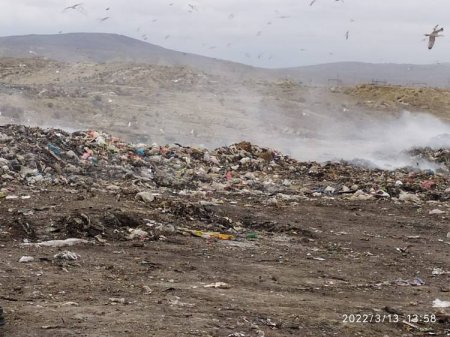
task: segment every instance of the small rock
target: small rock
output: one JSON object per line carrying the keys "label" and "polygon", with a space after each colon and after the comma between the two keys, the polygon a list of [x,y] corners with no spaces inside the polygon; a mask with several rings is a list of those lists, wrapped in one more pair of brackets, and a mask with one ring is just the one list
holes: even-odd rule
{"label": "small rock", "polygon": [[420,199],[416,194],[406,193],[408,192],[401,191],[400,195],[399,196],[399,200],[401,201],[417,203],[420,203],[421,200]]}
{"label": "small rock", "polygon": [[140,192],[136,194],[135,199],[140,200],[146,203],[150,203],[154,201],[155,199],[155,195],[149,192],[147,192],[143,191],[145,192]]}

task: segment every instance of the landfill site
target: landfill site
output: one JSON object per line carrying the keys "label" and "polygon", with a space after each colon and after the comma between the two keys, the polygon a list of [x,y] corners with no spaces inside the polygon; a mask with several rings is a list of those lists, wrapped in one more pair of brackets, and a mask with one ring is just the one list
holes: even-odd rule
{"label": "landfill site", "polygon": [[450,336],[450,94],[448,89],[367,84],[351,85],[307,85],[296,79],[243,72],[213,72],[188,66],[116,62],[65,62],[32,55],[26,58],[4,57],[0,59],[0,301],[6,325],[1,328],[1,336],[28,337],[84,336],[89,337],[149,336],[248,337],[325,336]]}

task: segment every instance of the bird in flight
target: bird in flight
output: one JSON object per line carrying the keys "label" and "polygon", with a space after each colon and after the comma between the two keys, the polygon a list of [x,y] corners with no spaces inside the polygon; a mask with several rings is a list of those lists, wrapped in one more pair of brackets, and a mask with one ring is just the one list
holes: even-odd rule
{"label": "bird in flight", "polygon": [[192,11],[197,11],[198,10],[197,6],[190,4],[187,5],[192,9],[189,11],[194,12]]}
{"label": "bird in flight", "polygon": [[71,9],[73,10],[77,10],[81,13],[85,15],[86,15],[86,12],[84,8],[83,9],[83,5],[82,3],[79,3],[75,4],[71,6],[69,6],[63,9],[63,13],[64,12]]}
{"label": "bird in flight", "polygon": [[109,19],[111,17],[105,17],[97,19],[101,22],[103,22]]}
{"label": "bird in flight", "polygon": [[349,38],[349,31],[346,31],[345,36],[347,41]]}
{"label": "bird in flight", "polygon": [[433,31],[429,34],[425,34],[425,36],[428,36],[428,49],[432,49],[434,45],[436,37],[440,37],[444,35],[440,35],[438,34],[444,30],[444,28],[438,28],[439,25],[436,25],[433,29]]}

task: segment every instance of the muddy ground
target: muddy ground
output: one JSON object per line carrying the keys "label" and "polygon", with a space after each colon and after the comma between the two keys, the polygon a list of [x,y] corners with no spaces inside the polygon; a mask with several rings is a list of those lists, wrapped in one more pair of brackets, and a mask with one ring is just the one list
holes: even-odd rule
{"label": "muddy ground", "polygon": [[[30,195],[30,199],[0,200],[1,241],[0,296],[7,323],[2,329],[3,336],[29,337],[66,336],[112,337],[120,336],[397,336],[450,335],[449,309],[432,308],[434,299],[450,300],[450,249],[447,234],[450,230],[447,215],[428,215],[433,203],[421,205],[397,203],[389,200],[353,201],[324,198],[277,206],[265,206],[255,197],[245,197],[231,193],[216,195],[225,202],[216,206],[198,206],[194,197],[163,195],[150,205],[135,200],[133,195],[87,189],[72,190],[59,187],[44,189],[17,186],[16,195]],[[226,224],[218,224],[215,219],[227,219],[241,223],[236,240],[224,241],[193,236],[180,228],[224,231]],[[132,227],[143,219],[176,226],[152,231],[148,238],[125,239],[124,227]],[[66,248],[31,247],[20,244],[26,239],[31,242],[69,237],[87,238],[89,243]],[[77,261],[60,262],[52,256],[67,249],[81,256]],[[373,321],[365,323],[344,322],[345,315],[367,315],[350,317]],[[75,230],[66,224],[76,219],[90,219]],[[225,289],[204,287],[216,282],[226,282]],[[28,263],[17,262],[24,255],[35,257],[35,261]],[[418,322],[408,322],[408,315],[421,315]],[[424,315],[436,315],[436,322],[428,322]],[[101,241],[92,238],[101,231]]]}

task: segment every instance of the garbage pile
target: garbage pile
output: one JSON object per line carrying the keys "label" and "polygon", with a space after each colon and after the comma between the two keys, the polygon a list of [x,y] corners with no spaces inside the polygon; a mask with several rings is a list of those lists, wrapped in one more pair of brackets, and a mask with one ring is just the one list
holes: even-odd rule
{"label": "garbage pile", "polygon": [[[243,142],[211,150],[195,147],[188,147],[177,144],[161,146],[156,144],[131,144],[111,135],[93,130],[70,133],[55,129],[45,129],[15,125],[0,126],[0,180],[1,184],[0,199],[8,196],[9,187],[17,184],[28,186],[45,186],[60,185],[74,187],[119,189],[128,186],[138,186],[185,195],[199,195],[209,199],[217,193],[251,195],[260,196],[267,205],[276,205],[281,202],[296,202],[303,198],[338,198],[356,200],[390,199],[398,202],[446,201],[450,200],[450,149],[424,150],[423,156],[441,166],[441,170],[419,170],[415,168],[407,168],[388,171],[360,167],[344,162],[300,162],[271,149],[259,147],[248,142]],[[144,202],[151,200],[152,196],[142,193],[135,197]],[[415,150],[411,155],[418,156],[421,150]],[[142,187],[139,192],[146,192]]]}

